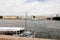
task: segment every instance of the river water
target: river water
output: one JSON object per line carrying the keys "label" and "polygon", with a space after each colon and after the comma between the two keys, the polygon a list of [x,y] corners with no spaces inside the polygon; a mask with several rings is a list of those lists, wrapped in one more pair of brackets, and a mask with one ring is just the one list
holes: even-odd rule
{"label": "river water", "polygon": [[22,19],[18,20],[2,20],[1,18],[0,23],[0,27],[25,27],[25,25],[27,30],[31,30],[36,32],[36,37],[51,38],[58,38],[59,40],[60,36],[60,21],[52,20],[20,20]]}

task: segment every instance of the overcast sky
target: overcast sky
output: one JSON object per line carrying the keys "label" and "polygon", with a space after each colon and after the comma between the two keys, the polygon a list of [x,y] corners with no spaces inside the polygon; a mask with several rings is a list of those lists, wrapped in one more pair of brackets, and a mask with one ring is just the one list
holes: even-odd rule
{"label": "overcast sky", "polygon": [[19,15],[17,16],[22,15],[24,15],[26,11],[28,14],[29,15],[46,15],[50,16],[48,15],[52,16],[57,15],[55,14],[60,13],[60,0],[0,0],[0,15]]}

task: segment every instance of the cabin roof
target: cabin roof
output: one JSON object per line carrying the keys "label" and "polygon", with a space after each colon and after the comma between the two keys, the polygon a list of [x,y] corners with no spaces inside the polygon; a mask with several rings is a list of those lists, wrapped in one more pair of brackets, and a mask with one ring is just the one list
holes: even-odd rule
{"label": "cabin roof", "polygon": [[0,27],[0,31],[18,31],[26,29],[23,27]]}

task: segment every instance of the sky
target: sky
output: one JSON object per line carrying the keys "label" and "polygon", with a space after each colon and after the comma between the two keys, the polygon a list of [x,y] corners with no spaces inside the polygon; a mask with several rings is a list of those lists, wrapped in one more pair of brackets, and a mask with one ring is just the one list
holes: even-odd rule
{"label": "sky", "polygon": [[60,11],[60,0],[0,0],[0,14],[1,16],[8,15],[14,15],[18,16],[25,15],[26,11],[28,15],[36,15],[49,16],[54,16],[58,13],[59,15]]}

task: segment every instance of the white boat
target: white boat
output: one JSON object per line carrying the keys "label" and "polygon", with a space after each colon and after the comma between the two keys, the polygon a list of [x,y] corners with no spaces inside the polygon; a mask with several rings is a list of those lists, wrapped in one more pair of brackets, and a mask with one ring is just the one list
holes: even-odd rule
{"label": "white boat", "polygon": [[7,35],[11,34],[15,34],[16,33],[17,35],[18,31],[20,33],[24,31],[25,29],[25,27],[0,27],[0,34],[9,34]]}
{"label": "white boat", "polygon": [[25,28],[23,27],[0,27],[0,31],[16,31],[25,30]]}

